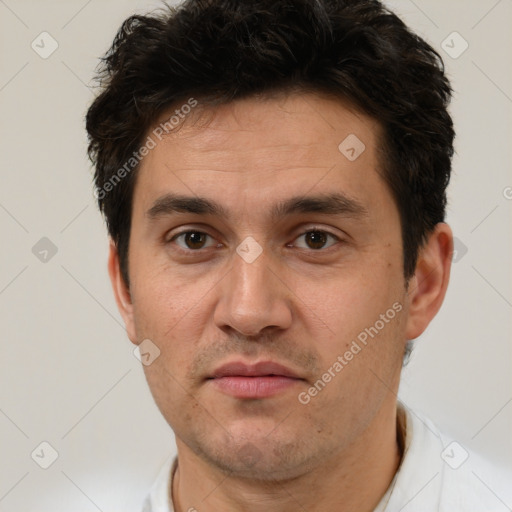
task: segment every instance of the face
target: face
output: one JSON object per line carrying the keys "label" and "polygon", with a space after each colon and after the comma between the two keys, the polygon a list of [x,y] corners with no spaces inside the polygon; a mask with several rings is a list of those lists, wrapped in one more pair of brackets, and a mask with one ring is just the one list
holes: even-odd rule
{"label": "face", "polygon": [[247,99],[191,115],[181,128],[163,138],[141,163],[134,194],[129,255],[130,295],[124,310],[129,336],[136,344],[148,338],[160,351],[159,357],[143,369],[156,402],[176,435],[178,444],[217,467],[244,476],[265,478],[297,476],[354,445],[391,397],[383,381],[397,386],[407,333],[408,297],[404,280],[400,220],[394,201],[381,175],[378,149],[380,129],[378,123],[335,100],[310,94],[294,94],[272,99]]}

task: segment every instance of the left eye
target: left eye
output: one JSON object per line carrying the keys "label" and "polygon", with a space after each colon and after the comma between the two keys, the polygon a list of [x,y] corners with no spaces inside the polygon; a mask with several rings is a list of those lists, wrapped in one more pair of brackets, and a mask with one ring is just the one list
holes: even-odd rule
{"label": "left eye", "polygon": [[[201,249],[215,245],[215,242],[211,236],[203,232],[197,231],[186,231],[188,232],[183,232],[176,235],[170,241],[176,241],[177,245],[183,249],[188,250],[197,250]],[[209,238],[211,243],[207,244],[207,243]]]}
{"label": "left eye", "polygon": [[340,240],[335,236],[331,234],[324,231],[314,230],[305,232],[295,240],[299,240],[303,239],[303,243],[295,245],[300,248],[311,249],[316,250],[325,249],[331,246]]}

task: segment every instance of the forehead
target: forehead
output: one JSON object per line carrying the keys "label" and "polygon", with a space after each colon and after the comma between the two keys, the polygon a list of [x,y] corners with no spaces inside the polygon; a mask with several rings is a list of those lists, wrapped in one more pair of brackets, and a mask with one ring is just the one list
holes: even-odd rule
{"label": "forehead", "polygon": [[[213,107],[202,105],[200,101],[195,109],[183,116],[179,125],[162,136],[162,145],[186,144],[186,148],[200,152],[229,149],[231,155],[234,149],[241,153],[248,151],[276,147],[282,150],[281,154],[303,155],[311,147],[317,144],[327,148],[334,143],[329,149],[337,150],[337,141],[342,142],[343,138],[352,133],[365,141],[366,145],[372,146],[382,131],[378,122],[359,111],[343,100],[311,93],[287,93],[283,92],[271,97],[252,97]],[[163,124],[170,119],[176,119],[174,113],[180,110],[179,105],[162,114],[155,124]]]}
{"label": "forehead", "polygon": [[[378,170],[377,149],[381,131],[378,122],[362,114],[341,101],[313,94],[302,93],[268,98],[250,98],[215,107],[203,107],[199,102],[198,107],[183,119],[179,127],[161,138],[141,163],[135,194],[136,198],[146,204],[166,192],[186,193],[203,197],[208,196],[227,201],[235,195],[238,200],[268,202],[273,198],[284,200],[288,194],[301,195],[313,190],[317,193],[343,192],[348,196],[377,194],[376,186],[382,186]],[[162,115],[158,122],[163,122],[177,110],[174,108]]]}

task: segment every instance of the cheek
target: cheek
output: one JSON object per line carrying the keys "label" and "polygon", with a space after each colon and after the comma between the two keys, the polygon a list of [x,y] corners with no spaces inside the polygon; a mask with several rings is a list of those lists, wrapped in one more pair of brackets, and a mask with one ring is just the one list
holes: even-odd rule
{"label": "cheek", "polygon": [[[169,366],[168,358],[168,354],[163,354],[150,366],[145,366],[144,371],[148,386],[157,406],[168,423],[175,429],[181,425],[187,425],[188,419],[195,418],[195,421],[200,421],[197,411],[193,412],[198,408],[199,404],[195,398],[193,393],[189,390],[183,376],[177,373],[177,369]],[[198,411],[203,412],[200,407]]]}
{"label": "cheek", "polygon": [[192,284],[166,269],[153,272],[141,272],[133,281],[136,285],[133,290],[133,299],[135,326],[138,338],[142,339],[149,338],[160,348],[162,358],[176,373],[183,373],[193,354],[205,323],[205,317],[208,313],[209,303],[208,290],[215,284],[208,279],[199,279]]}
{"label": "cheek", "polygon": [[402,286],[402,281],[386,269],[384,265],[376,263],[363,270],[353,269],[341,269],[337,274],[333,273],[325,278],[303,281],[295,290],[297,296],[301,299],[297,303],[314,324],[310,324],[312,329],[322,329],[339,344],[347,343],[362,330],[372,325],[397,301],[403,300],[404,290]]}
{"label": "cheek", "polygon": [[312,280],[297,290],[297,295],[308,298],[302,308],[304,317],[309,318],[308,337],[314,341],[316,350],[319,355],[321,374],[330,370],[336,377],[325,376],[334,383],[327,385],[329,389],[318,402],[333,400],[333,407],[337,400],[352,402],[382,395],[384,388],[370,370],[390,382],[400,365],[405,338],[406,298],[402,270],[399,264],[391,266],[384,259],[360,269],[342,269],[325,280]]}

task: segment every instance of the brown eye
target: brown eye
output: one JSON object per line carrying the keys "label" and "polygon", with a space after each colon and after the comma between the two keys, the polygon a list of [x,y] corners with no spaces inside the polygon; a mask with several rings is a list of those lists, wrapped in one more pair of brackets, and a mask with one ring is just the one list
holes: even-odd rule
{"label": "brown eye", "polygon": [[297,240],[304,240],[300,243],[296,243],[296,246],[303,249],[307,249],[318,250],[325,249],[329,247],[338,241],[338,238],[328,232],[316,230],[311,230],[304,233],[297,238]]}
{"label": "brown eye", "polygon": [[313,249],[319,249],[323,248],[327,241],[327,236],[325,233],[317,231],[313,231],[305,234],[305,240],[308,246]]}
{"label": "brown eye", "polygon": [[196,231],[186,231],[178,234],[171,239],[172,242],[176,241],[176,244],[183,249],[187,250],[199,250],[211,245],[213,244],[213,240],[209,241],[208,239],[211,239],[210,235],[202,232]]}
{"label": "brown eye", "polygon": [[199,249],[203,247],[205,243],[206,239],[206,235],[204,233],[196,232],[190,232],[185,234],[185,243],[189,249]]}

